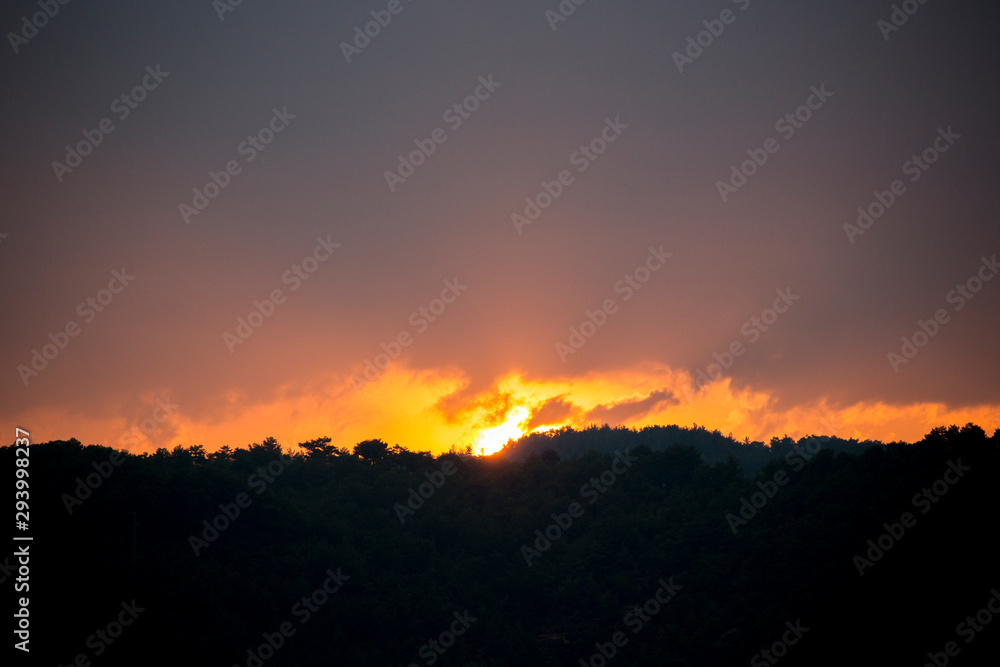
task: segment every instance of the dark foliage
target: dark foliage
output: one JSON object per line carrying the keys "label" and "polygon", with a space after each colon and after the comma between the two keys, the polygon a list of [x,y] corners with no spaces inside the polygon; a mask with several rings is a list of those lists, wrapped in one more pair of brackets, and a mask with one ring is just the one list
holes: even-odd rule
{"label": "dark foliage", "polygon": [[[961,665],[992,664],[1000,643],[1000,617],[968,643],[955,633],[958,622],[982,609],[1000,582],[994,539],[1000,436],[969,425],[935,429],[918,443],[881,445],[825,438],[742,444],[702,428],[650,427],[637,432],[605,427],[528,436],[499,455],[483,459],[455,451],[436,457],[373,440],[342,450],[323,437],[284,451],[272,438],[244,449],[175,448],[107,463],[114,450],[64,441],[31,446],[30,469],[33,531],[31,583],[32,659],[67,666],[82,652],[95,664],[248,665],[247,648],[256,649],[287,620],[295,631],[263,665],[429,665],[423,645],[442,634],[465,609],[477,620],[434,664],[477,666],[581,665],[620,630],[628,640],[607,665],[745,665],[783,636],[788,621],[810,628],[779,665],[922,665],[949,641],[958,642]],[[133,599],[146,611],[99,655],[89,638]],[[916,521],[861,577],[855,561],[907,511]],[[636,632],[626,616],[671,579],[682,588]],[[293,606],[339,570],[350,578],[303,622]],[[753,516],[731,529],[744,499],[759,500],[774,491]],[[933,486],[960,462],[969,469],[938,497]],[[554,539],[526,564],[525,552],[547,528]],[[575,501],[581,508],[567,528],[548,528],[567,518]],[[79,503],[68,500],[88,484],[95,487]],[[204,522],[226,524],[212,540]],[[921,513],[923,488],[935,497]],[[11,471],[14,448],[0,450]]]}

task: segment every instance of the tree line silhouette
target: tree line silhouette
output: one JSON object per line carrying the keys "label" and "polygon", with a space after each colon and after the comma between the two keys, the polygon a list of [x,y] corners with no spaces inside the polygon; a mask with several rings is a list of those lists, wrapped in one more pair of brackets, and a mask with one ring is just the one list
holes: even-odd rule
{"label": "tree line silhouette", "polygon": [[[962,646],[962,664],[982,664],[1000,648],[1000,621],[967,644],[955,635],[956,622],[980,609],[1000,580],[994,543],[1000,435],[970,425],[935,428],[917,443],[878,443],[822,437],[741,443],[714,430],[676,427],[564,429],[522,437],[491,457],[456,449],[437,456],[372,439],[342,448],[326,436],[283,449],[275,439],[210,452],[200,445],[133,454],[71,440],[31,446],[31,504],[34,530],[32,579],[33,651],[54,664],[69,665],[82,653],[96,666],[151,660],[229,665],[424,665],[570,665],[591,664],[618,630],[630,639],[605,660],[610,665],[746,665],[798,621],[810,630],[781,659],[781,664],[923,664],[950,639]],[[630,462],[528,567],[521,553],[581,496],[581,486],[601,479],[627,449]],[[143,612],[99,657],[86,639],[134,599]],[[860,575],[855,562],[908,509],[917,521]],[[969,470],[924,514],[914,510],[914,496],[935,483],[958,459]],[[679,587],[634,636],[629,626],[665,581]],[[333,576],[339,585],[300,626],[291,612]],[[464,613],[475,621],[443,652],[422,651]],[[265,660],[257,649],[287,621],[294,629]],[[744,499],[755,507],[735,532],[728,516],[739,516]],[[1,450],[12,469],[13,446]],[[192,535],[208,544],[192,550]],[[397,506],[410,509],[401,523]]]}

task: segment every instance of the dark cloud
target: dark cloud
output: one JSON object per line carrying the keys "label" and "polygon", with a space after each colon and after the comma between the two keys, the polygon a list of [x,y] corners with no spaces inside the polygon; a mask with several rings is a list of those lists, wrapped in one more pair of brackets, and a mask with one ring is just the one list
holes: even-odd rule
{"label": "dark cloud", "polygon": [[657,409],[672,405],[676,405],[680,402],[671,392],[664,390],[658,390],[650,393],[646,398],[620,402],[610,405],[601,405],[589,411],[586,415],[587,422],[606,423],[613,425],[621,424],[627,421],[637,419]]}
{"label": "dark cloud", "polygon": [[579,410],[574,404],[563,396],[554,396],[532,410],[529,418],[523,428],[527,431],[543,426],[562,423],[574,416]]}

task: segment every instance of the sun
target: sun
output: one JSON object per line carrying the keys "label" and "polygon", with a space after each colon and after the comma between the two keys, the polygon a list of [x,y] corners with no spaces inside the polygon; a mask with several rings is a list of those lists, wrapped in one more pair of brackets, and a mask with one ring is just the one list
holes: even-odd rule
{"label": "sun", "polygon": [[516,439],[525,434],[519,426],[530,414],[526,407],[517,407],[509,414],[505,422],[497,426],[481,430],[473,446],[473,452],[480,451],[485,455],[490,455],[500,450],[511,439]]}

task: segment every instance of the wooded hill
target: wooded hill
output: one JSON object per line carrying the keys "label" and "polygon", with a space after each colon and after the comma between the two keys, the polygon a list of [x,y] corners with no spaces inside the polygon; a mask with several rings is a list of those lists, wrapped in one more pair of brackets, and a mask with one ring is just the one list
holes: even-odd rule
{"label": "wooded hill", "polygon": [[[995,544],[1000,431],[989,437],[978,426],[935,428],[921,442],[873,445],[830,439],[741,444],[716,432],[665,426],[638,430],[598,428],[525,437],[495,457],[472,457],[468,451],[434,456],[371,440],[346,450],[323,438],[284,449],[274,440],[209,453],[202,446],[135,455],[69,440],[31,446],[32,569],[29,593],[15,593],[16,558],[5,559],[2,584],[12,596],[31,595],[32,660],[45,664],[342,665],[924,665],[937,652],[959,665],[992,664],[1000,646],[1000,621],[990,625],[978,614],[1000,584]],[[1,451],[11,471],[14,447]],[[943,653],[952,641],[957,657]]]}

